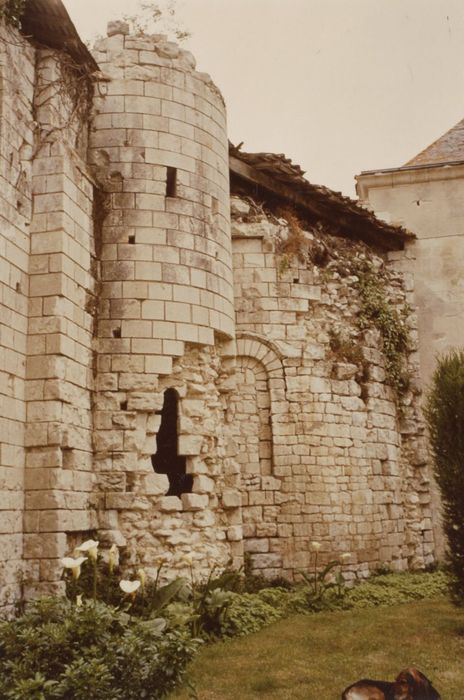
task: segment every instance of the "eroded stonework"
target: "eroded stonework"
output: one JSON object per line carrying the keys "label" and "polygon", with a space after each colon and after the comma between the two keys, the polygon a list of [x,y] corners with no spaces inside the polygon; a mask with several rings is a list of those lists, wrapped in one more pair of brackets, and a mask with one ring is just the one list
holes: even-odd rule
{"label": "eroded stonework", "polygon": [[[196,71],[193,57],[162,36],[131,37],[125,22],[113,23],[94,54],[83,66],[65,51],[37,46],[10,27],[3,26],[0,150],[2,187],[1,278],[0,456],[1,606],[8,611],[20,597],[62,590],[60,558],[89,535],[118,546],[125,568],[142,565],[152,574],[162,560],[167,576],[187,571],[189,555],[199,577],[230,562],[238,568],[247,553],[253,569],[268,576],[282,574],[291,578],[309,563],[311,539],[322,542],[321,561],[349,550],[349,576],[364,576],[385,562],[399,569],[424,566],[433,560],[428,480],[417,373],[413,281],[367,245],[338,238],[329,196],[316,225],[299,224],[291,210],[276,215],[272,197],[258,208],[249,197],[230,197],[228,147],[223,99],[208,75]],[[360,298],[356,266],[364,260],[382,272],[389,304],[405,318],[413,341],[404,357],[411,383],[399,398],[388,384],[378,329],[359,326]],[[304,253],[288,246],[294,234],[306,243]],[[174,424],[167,419],[167,396],[175,409]],[[395,252],[395,266],[411,251]],[[161,448],[162,420],[169,439]],[[242,162],[245,188],[250,174]]]}
{"label": "eroded stonework", "polygon": [[[266,215],[243,200],[232,199],[232,226],[237,322],[237,393],[232,402],[242,476],[244,535],[244,550],[250,554],[253,566],[268,575],[292,575],[296,569],[309,566],[312,538],[321,541],[326,558],[351,551],[350,569],[364,576],[386,561],[398,570],[430,563],[433,558],[429,486],[424,431],[419,404],[416,317],[408,308],[412,301],[412,282],[365,246],[331,238],[330,231],[303,234],[319,263],[283,252],[282,244],[293,234],[287,221]],[[399,397],[387,383],[380,335],[376,329],[360,330],[358,318],[360,311],[359,277],[354,273],[361,261],[385,270],[386,294],[392,307],[406,313],[411,343],[405,360],[410,378],[409,389]]]}
{"label": "eroded stonework", "polygon": [[[133,444],[138,445],[137,453],[132,455],[133,471],[128,471],[128,460],[120,459],[120,470],[106,471],[98,483],[103,494],[99,499],[101,537],[124,547],[126,564],[143,564],[150,574],[161,560],[170,569],[189,571],[184,555],[191,555],[198,573],[206,574],[213,567],[224,567],[232,557],[235,567],[240,565],[242,557],[239,475],[227,406],[230,390],[229,385],[232,368],[230,359],[224,359],[215,348],[186,347],[185,355],[175,361],[172,374],[161,379],[158,387],[153,392],[150,406],[138,407],[119,414],[121,421],[132,427]],[[151,456],[156,450],[156,433],[161,419],[154,410],[162,408],[164,390],[174,388],[179,397],[179,428],[178,451],[187,458],[187,473],[193,475],[192,491],[176,496],[165,495],[168,490],[168,476],[153,473]]]}

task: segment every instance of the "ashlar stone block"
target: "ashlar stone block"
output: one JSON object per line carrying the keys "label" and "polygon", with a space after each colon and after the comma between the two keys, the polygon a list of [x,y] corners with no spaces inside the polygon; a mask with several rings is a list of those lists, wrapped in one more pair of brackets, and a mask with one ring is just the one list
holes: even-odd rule
{"label": "ashlar stone block", "polygon": [[204,509],[208,504],[208,497],[205,493],[205,495],[193,493],[185,493],[181,495],[182,504],[185,510],[192,511],[199,511]]}

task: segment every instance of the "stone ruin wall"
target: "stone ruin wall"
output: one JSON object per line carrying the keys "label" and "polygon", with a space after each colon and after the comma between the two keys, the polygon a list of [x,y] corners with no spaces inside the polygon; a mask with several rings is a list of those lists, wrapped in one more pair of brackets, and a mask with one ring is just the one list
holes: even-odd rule
{"label": "stone ruin wall", "polygon": [[85,164],[86,150],[88,80],[65,54],[31,46],[16,30],[1,25],[1,69],[2,73],[0,145],[1,155],[2,226],[0,235],[2,324],[0,344],[0,414],[0,504],[1,539],[0,556],[1,607],[11,610],[14,602],[23,594],[53,590],[61,574],[58,559],[67,548],[66,532],[87,531],[96,524],[88,507],[92,488],[91,347],[93,317],[87,306],[94,293],[92,265],[92,212],[93,184]]}
{"label": "stone ruin wall", "polygon": [[[240,499],[237,469],[231,457],[228,430],[224,418],[226,402],[223,396],[232,367],[234,318],[229,203],[229,169],[224,101],[207,74],[196,72],[194,57],[160,35],[134,38],[124,23],[113,23],[108,37],[98,42],[95,55],[104,76],[96,85],[95,112],[90,140],[90,157],[95,166],[99,182],[108,195],[108,212],[102,227],[100,302],[98,312],[98,367],[95,403],[95,471],[98,493],[95,504],[99,513],[100,537],[125,548],[125,563],[142,563],[149,570],[160,557],[176,570],[189,570],[183,556],[190,554],[200,569],[213,565],[225,565],[232,554],[235,564],[241,563]],[[168,496],[168,475],[154,472],[152,457],[156,451],[166,389],[175,389],[179,401],[177,453],[186,458],[186,472],[194,477],[191,492]]]}
{"label": "stone ruin wall", "polygon": [[[416,318],[412,313],[408,318],[412,343],[408,359],[411,386],[397,406],[393,389],[385,383],[385,363],[377,330],[360,331],[357,318],[361,306],[352,264],[355,259],[369,258],[376,267],[387,266],[389,303],[400,310],[413,301],[412,276],[402,275],[364,246],[332,238],[326,229],[321,239],[317,233],[306,233],[326,259],[318,264],[282,252],[282,241],[292,235],[289,222],[264,213],[248,201],[232,198],[232,227],[237,324],[237,392],[230,405],[242,476],[244,548],[254,569],[268,576],[283,574],[292,577],[296,569],[307,568],[311,561],[311,540],[321,541],[325,561],[344,552],[352,552],[348,567],[352,575],[364,576],[386,563],[398,570],[423,566],[433,561],[432,527],[423,420],[419,408]],[[353,358],[332,350],[331,338],[342,334]]]}
{"label": "stone ruin wall", "polygon": [[[32,47],[17,32],[3,28],[0,150],[2,182],[0,388],[0,606],[8,611],[19,597],[62,589],[60,558],[88,535],[119,545],[127,563],[155,567],[160,558],[180,574],[188,568],[184,556],[192,555],[199,574],[231,560],[238,566],[249,551],[254,569],[267,575],[288,574],[308,564],[310,539],[321,539],[325,555],[352,550],[351,573],[363,574],[388,560],[401,569],[432,561],[427,473],[422,455],[423,431],[416,392],[405,397],[401,424],[390,389],[385,386],[377,335],[369,332],[362,337],[362,351],[370,373],[362,390],[357,367],[330,354],[328,329],[349,327],[355,336],[356,297],[351,278],[283,258],[276,249],[278,223],[234,202],[235,302],[233,297],[227,141],[223,100],[208,75],[196,72],[192,55],[159,36],[136,39],[118,22],[96,48],[101,72],[94,76],[94,99],[90,99],[91,80],[61,52]],[[167,494],[169,479],[152,468],[166,390],[174,389],[178,398],[177,453],[184,456],[193,487],[179,497]],[[400,307],[412,293],[412,285],[391,271],[392,298]],[[416,373],[414,353],[410,355],[411,372]]]}
{"label": "stone ruin wall", "polygon": [[[30,154],[33,145],[32,110],[35,52],[24,42],[14,40],[18,38],[1,26],[0,69],[1,73],[0,108],[0,213],[1,217],[0,238],[0,501],[0,607],[10,604],[18,594],[18,576],[22,565],[24,488],[26,397],[26,354],[28,311],[28,261],[29,241],[28,226],[30,222],[32,204]],[[15,91],[14,85],[21,86],[21,90]]]}
{"label": "stone ruin wall", "polygon": [[60,559],[67,550],[69,537],[77,537],[95,527],[96,520],[89,506],[93,486],[92,459],[93,421],[92,417],[94,312],[96,288],[96,271],[93,216],[95,184],[86,162],[88,123],[91,106],[91,83],[88,75],[68,54],[37,47],[33,121],[35,128],[32,162],[33,215],[30,223],[28,355],[26,367],[27,379],[26,470],[24,531],[25,591],[27,596],[52,592],[62,588]]}

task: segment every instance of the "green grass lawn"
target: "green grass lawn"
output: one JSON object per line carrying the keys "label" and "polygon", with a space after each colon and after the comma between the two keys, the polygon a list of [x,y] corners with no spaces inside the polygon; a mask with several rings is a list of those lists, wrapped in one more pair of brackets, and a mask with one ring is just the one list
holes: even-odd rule
{"label": "green grass lawn", "polygon": [[[360,677],[368,677],[392,680],[400,670],[411,665],[417,667],[429,677],[440,692],[443,700],[464,700],[464,610],[454,608],[446,600],[428,600],[394,606],[307,615],[297,615],[280,621],[252,635],[205,646],[192,665],[190,677],[197,691],[199,700],[220,699],[243,700],[259,697],[299,700],[339,700],[344,687]],[[189,698],[186,690],[179,690],[169,698]]]}

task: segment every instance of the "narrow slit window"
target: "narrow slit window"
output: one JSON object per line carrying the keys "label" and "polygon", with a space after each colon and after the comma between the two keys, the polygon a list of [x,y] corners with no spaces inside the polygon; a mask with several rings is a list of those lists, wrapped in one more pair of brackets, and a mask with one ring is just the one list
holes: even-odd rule
{"label": "narrow slit window", "polygon": [[170,388],[165,391],[163,405],[161,412],[161,422],[156,439],[157,451],[152,457],[152,464],[155,472],[168,475],[169,487],[167,495],[179,496],[183,493],[191,493],[193,484],[193,476],[186,473],[186,457],[178,454],[178,396],[175,389]]}
{"label": "narrow slit window", "polygon": [[166,188],[166,197],[176,197],[177,183],[177,169],[173,167],[167,167]]}

